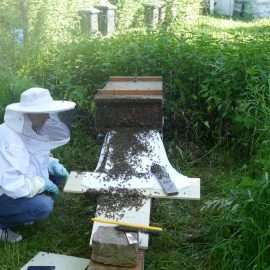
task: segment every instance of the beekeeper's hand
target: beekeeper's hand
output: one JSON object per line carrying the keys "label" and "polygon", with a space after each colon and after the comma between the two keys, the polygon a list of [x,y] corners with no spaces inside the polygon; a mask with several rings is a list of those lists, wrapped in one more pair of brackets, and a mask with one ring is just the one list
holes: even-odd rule
{"label": "beekeeper's hand", "polygon": [[59,194],[59,190],[56,184],[55,184],[49,179],[45,179],[45,187],[44,191],[50,192],[51,193],[55,195],[58,195]]}
{"label": "beekeeper's hand", "polygon": [[57,177],[59,177],[65,180],[66,180],[69,174],[65,167],[60,163],[59,162],[58,160],[54,158],[50,158],[49,161],[48,168],[50,175]]}

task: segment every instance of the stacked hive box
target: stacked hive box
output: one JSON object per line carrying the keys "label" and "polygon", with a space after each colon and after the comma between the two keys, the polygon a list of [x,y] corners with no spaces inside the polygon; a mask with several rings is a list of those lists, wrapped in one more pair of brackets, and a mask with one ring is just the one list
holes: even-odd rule
{"label": "stacked hive box", "polygon": [[120,128],[145,128],[162,130],[163,116],[162,110],[163,104],[162,87],[162,77],[111,77],[110,80],[103,89],[99,90],[97,95],[95,96],[96,108],[96,126],[99,131],[105,131]]}

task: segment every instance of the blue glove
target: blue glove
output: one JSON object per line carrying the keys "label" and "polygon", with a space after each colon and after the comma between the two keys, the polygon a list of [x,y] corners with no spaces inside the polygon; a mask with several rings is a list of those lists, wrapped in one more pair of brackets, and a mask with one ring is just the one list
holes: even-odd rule
{"label": "blue glove", "polygon": [[59,177],[65,179],[67,178],[69,174],[65,167],[61,164],[59,163],[57,159],[51,158],[49,161],[48,167],[49,173],[53,176]]}
{"label": "blue glove", "polygon": [[56,185],[49,179],[45,179],[45,188],[44,192],[45,191],[55,194],[53,195],[57,195],[59,194],[59,190],[57,186],[58,185]]}

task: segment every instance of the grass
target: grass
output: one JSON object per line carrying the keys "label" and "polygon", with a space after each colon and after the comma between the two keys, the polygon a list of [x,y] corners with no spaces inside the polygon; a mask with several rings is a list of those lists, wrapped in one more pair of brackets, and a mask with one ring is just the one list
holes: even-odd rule
{"label": "grass", "polygon": [[[90,225],[88,221],[88,215],[94,214],[94,209],[86,205],[84,200],[78,196],[72,196],[68,194],[62,194],[56,201],[56,205],[55,210],[48,220],[37,224],[20,227],[17,229],[24,236],[24,240],[22,242],[15,245],[5,244],[0,244],[0,270],[14,270],[19,269],[39,251],[55,252],[63,254],[76,256],[89,257],[89,251],[88,247],[90,232]],[[85,213],[90,210],[89,214]]]}

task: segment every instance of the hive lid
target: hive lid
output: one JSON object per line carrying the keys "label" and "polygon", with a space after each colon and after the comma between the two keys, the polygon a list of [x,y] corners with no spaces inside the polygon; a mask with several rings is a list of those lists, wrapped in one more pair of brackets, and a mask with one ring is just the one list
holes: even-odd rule
{"label": "hive lid", "polygon": [[110,97],[114,98],[119,97],[119,98],[124,97],[128,98],[137,97],[142,97],[151,96],[162,97],[162,90],[163,88],[162,77],[158,76],[131,77],[125,77],[110,77],[109,81],[104,88],[99,90],[96,98]]}
{"label": "hive lid", "polygon": [[78,11],[80,13],[84,13],[97,14],[101,12],[101,11],[93,7],[83,7],[83,6],[79,8]]}
{"label": "hive lid", "polygon": [[165,2],[161,1],[149,0],[151,1],[146,1],[142,4],[144,4],[144,6],[153,7],[161,8],[162,7],[165,5]]}
{"label": "hive lid", "polygon": [[109,2],[108,0],[100,0],[100,1],[96,6],[97,8],[110,9],[117,9],[117,7]]}

